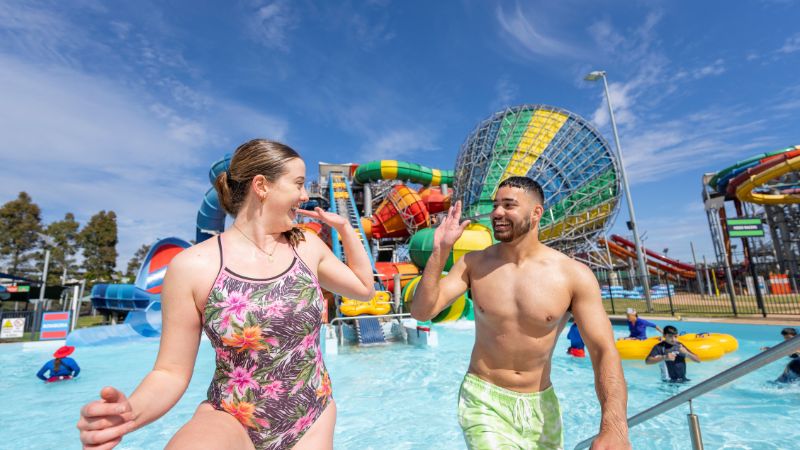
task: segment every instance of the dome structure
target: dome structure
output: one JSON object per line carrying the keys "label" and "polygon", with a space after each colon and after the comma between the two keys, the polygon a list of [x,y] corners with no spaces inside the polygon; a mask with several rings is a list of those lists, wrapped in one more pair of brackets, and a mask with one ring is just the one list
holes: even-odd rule
{"label": "dome structure", "polygon": [[525,104],[500,111],[478,124],[462,146],[457,158],[454,175],[455,200],[461,200],[465,216],[490,226],[489,215],[498,184],[510,176],[527,176],[536,180],[542,185],[545,196],[545,212],[540,224],[540,240],[570,255],[574,255],[588,251],[611,223],[618,210],[620,191],[617,160],[609,145],[596,129],[581,117],[568,111],[550,106]]}

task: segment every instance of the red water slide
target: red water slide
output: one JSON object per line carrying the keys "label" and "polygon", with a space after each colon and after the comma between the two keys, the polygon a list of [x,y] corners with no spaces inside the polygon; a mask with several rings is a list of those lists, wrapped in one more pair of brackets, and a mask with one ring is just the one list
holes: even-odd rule
{"label": "red water slide", "polygon": [[[643,249],[647,257],[645,263],[652,267],[656,267],[664,271],[678,275],[685,278],[695,278],[695,267],[689,264],[683,263],[647,249]],[[611,239],[608,243],[611,251],[619,256],[623,256],[619,254],[619,250],[624,250],[625,257],[636,257],[635,252],[635,244],[632,242],[618,235],[612,235]],[[616,251],[612,250],[614,246]]]}

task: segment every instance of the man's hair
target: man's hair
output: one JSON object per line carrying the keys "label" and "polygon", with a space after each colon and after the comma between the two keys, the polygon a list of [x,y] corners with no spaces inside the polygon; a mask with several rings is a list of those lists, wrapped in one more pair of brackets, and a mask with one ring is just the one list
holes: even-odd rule
{"label": "man's hair", "polygon": [[540,184],[531,178],[522,176],[513,176],[506,179],[499,184],[498,190],[503,187],[510,187],[519,188],[532,195],[537,202],[544,206],[544,193]]}
{"label": "man's hair", "polygon": [[787,328],[782,329],[781,334],[783,336],[789,335],[794,336],[798,335],[797,334],[797,330],[795,328],[791,327],[787,327]]}
{"label": "man's hair", "polygon": [[676,327],[670,325],[663,327],[663,334],[665,335],[669,334],[670,335],[677,335],[678,333],[678,331]]}

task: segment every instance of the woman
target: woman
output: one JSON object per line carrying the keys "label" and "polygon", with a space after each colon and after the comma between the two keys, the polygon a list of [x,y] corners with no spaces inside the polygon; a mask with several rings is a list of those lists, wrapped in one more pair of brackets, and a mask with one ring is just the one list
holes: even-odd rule
{"label": "woman", "polygon": [[[216,352],[216,371],[208,391],[208,400],[198,407],[192,419],[179,430],[166,447],[170,449],[235,449],[332,448],[336,409],[319,346],[319,335],[323,305],[322,288],[359,300],[369,300],[374,294],[372,269],[364,247],[346,218],[317,209],[313,212],[299,211],[299,205],[309,199],[305,187],[305,163],[295,151],[280,143],[258,139],[242,144],[232,156],[229,170],[218,177],[215,184],[222,207],[235,218],[231,228],[217,237],[191,247],[174,258],[165,277],[162,292],[163,325],[161,343],[155,366],[129,398],[110,386],[101,390],[102,399],[85,405],[78,426],[84,446],[94,449],[113,448],[125,434],[160,418],[179,400],[190,381],[202,329],[207,334]],[[336,229],[340,236],[349,265],[342,264],[315,234],[302,232],[293,225],[298,213],[317,219]]]}
{"label": "woman", "polygon": [[[80,368],[75,360],[67,357],[75,351],[74,347],[65,345],[56,350],[53,355],[54,359],[44,364],[37,374],[38,378],[46,382],[52,382],[68,380],[78,376],[80,372]],[[49,376],[45,375],[49,370]]]}

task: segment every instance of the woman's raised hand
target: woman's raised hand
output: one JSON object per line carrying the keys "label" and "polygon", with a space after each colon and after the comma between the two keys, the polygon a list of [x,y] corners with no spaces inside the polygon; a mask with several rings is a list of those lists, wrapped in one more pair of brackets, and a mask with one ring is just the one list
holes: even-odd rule
{"label": "woman's raised hand", "polygon": [[101,399],[86,404],[81,410],[77,427],[80,431],[80,438],[84,449],[102,450],[110,449],[119,444],[125,434],[133,431],[136,427],[131,406],[127,398],[123,393],[112,387],[104,387],[100,393]]}
{"label": "woman's raised hand", "polygon": [[348,224],[348,222],[346,218],[338,214],[330,212],[326,212],[317,206],[313,211],[298,209],[297,213],[320,221],[340,232],[344,226]]}

